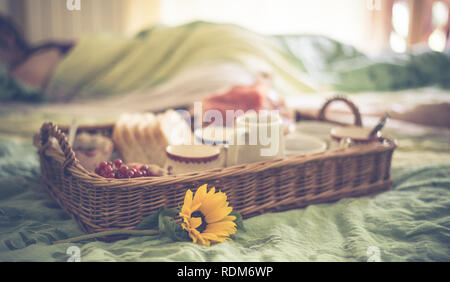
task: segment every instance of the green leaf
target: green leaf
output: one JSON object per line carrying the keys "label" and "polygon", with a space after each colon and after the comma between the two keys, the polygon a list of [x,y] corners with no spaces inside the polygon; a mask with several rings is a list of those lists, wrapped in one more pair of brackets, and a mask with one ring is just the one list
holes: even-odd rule
{"label": "green leaf", "polygon": [[161,235],[162,236],[166,236],[170,238],[175,241],[181,241],[182,239],[177,235],[176,231],[179,224],[171,217],[167,216],[165,216],[161,213],[160,212],[159,221],[159,231]]}
{"label": "green leaf", "polygon": [[155,213],[150,215],[146,217],[137,225],[135,229],[138,230],[142,230],[157,229],[158,227],[158,218],[159,212],[157,212]]}
{"label": "green leaf", "polygon": [[179,210],[167,209],[162,208],[160,211],[158,217],[158,226],[159,232],[162,236],[166,236],[170,238],[175,241],[185,241],[186,237],[184,233],[186,233],[181,226],[174,218],[175,215],[179,214]]}
{"label": "green leaf", "polygon": [[159,210],[160,215],[165,216],[173,217],[177,215],[180,211],[174,209],[170,209],[160,208],[160,212]]}
{"label": "green leaf", "polygon": [[158,229],[159,227],[159,221],[160,215],[165,216],[173,217],[179,213],[179,211],[171,209],[166,209],[162,206],[157,212],[146,217],[137,225],[135,229],[137,230],[141,230]]}
{"label": "green leaf", "polygon": [[238,212],[236,211],[234,211],[230,213],[231,216],[235,216],[236,218],[234,222],[236,223],[237,229],[241,230],[246,231],[246,230],[244,226],[242,215]]}
{"label": "green leaf", "polygon": [[135,228],[137,230],[143,230],[158,229],[160,236],[166,236],[170,238],[175,241],[185,241],[190,239],[187,232],[183,230],[181,226],[174,218],[175,216],[179,214],[179,210],[172,209],[168,209],[161,207],[157,212],[144,218]]}

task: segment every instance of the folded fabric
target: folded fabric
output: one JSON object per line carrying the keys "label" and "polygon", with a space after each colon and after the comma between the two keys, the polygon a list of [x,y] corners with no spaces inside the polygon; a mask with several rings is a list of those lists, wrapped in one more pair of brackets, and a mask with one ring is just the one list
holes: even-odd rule
{"label": "folded fabric", "polygon": [[275,37],[287,50],[295,62],[302,65],[310,77],[319,85],[330,85],[337,90],[350,92],[395,90],[428,86],[438,86],[444,88],[450,88],[450,49],[443,52],[435,52],[421,46],[411,51],[400,54],[386,51],[374,57],[369,56],[350,46],[323,36],[303,35],[292,35],[288,36],[279,36]]}
{"label": "folded fabric", "polygon": [[233,25],[211,24],[199,22],[175,27],[156,26],[134,37],[129,37],[107,34],[90,35],[83,37],[69,54],[58,66],[47,87],[46,91],[53,100],[67,100],[77,97],[105,96],[114,94],[151,88],[155,85],[172,77],[181,72],[200,65],[210,65],[220,63],[239,63],[254,74],[261,72],[274,73],[279,79],[275,85],[287,93],[299,93],[314,90],[308,83],[303,71],[291,64],[289,59],[280,47],[269,39]]}
{"label": "folded fabric", "polygon": [[[290,96],[308,93],[313,93],[317,90],[336,90],[352,92],[361,91],[385,91],[434,85],[445,88],[450,87],[450,51],[434,52],[427,50],[409,52],[404,54],[384,53],[380,56],[373,58],[346,44],[321,36],[304,35],[264,36],[234,25],[195,22],[188,24],[172,27],[158,25],[145,30],[132,37],[107,33],[88,34],[82,37],[56,68],[44,91],[51,101],[63,101],[110,96],[127,92],[146,91],[146,96],[150,98],[154,87],[175,77],[202,67],[218,65],[225,63],[237,64],[255,77],[262,72],[270,74],[274,79],[274,89],[282,95]],[[44,94],[34,92],[11,80],[5,71],[1,72],[0,82],[15,90],[3,95],[3,100],[11,99],[10,95],[14,95],[14,99],[35,101],[43,99]]]}

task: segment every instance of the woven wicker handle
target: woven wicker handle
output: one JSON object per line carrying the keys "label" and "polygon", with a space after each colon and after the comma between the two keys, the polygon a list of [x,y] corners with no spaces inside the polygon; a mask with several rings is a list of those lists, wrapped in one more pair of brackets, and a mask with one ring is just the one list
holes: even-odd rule
{"label": "woven wicker handle", "polygon": [[325,116],[328,106],[334,102],[339,101],[344,102],[351,110],[354,116],[354,125],[357,126],[362,126],[362,122],[361,115],[357,106],[352,102],[345,97],[343,96],[338,95],[333,97],[325,102],[325,103],[320,110],[318,115],[318,119],[322,121],[326,121],[327,120]]}
{"label": "woven wicker handle", "polygon": [[51,142],[49,142],[50,137],[56,138],[64,155],[65,159],[63,166],[64,169],[73,164],[76,160],[75,154],[68,142],[66,135],[55,125],[50,122],[48,123],[44,123],[41,128],[40,134],[41,144],[41,152],[46,151],[47,147],[51,145]]}

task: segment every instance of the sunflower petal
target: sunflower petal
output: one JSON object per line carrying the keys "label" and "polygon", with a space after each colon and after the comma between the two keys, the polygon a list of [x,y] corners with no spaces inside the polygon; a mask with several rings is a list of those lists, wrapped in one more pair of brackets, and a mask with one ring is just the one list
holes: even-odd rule
{"label": "sunflower petal", "polygon": [[206,228],[205,232],[215,230],[228,230],[235,229],[236,225],[234,222],[230,221],[222,221],[224,222],[219,222],[208,224],[207,228]]}
{"label": "sunflower petal", "polygon": [[203,214],[207,214],[216,209],[221,208],[228,205],[226,201],[226,196],[224,193],[220,192],[213,195],[211,195],[203,202],[201,207],[200,208]]}
{"label": "sunflower petal", "polygon": [[224,242],[225,240],[226,239],[220,236],[217,236],[217,234],[209,233],[202,233],[203,238],[207,239],[211,241],[219,243],[220,242]]}
{"label": "sunflower petal", "polygon": [[206,193],[207,188],[207,184],[203,184],[205,185],[200,186],[197,190],[194,197],[193,201],[193,205],[195,205],[201,203],[207,195],[207,191]]}
{"label": "sunflower petal", "polygon": [[215,187],[213,187],[209,190],[211,191],[208,191],[207,196],[210,196],[215,194]]}
{"label": "sunflower petal", "polygon": [[227,207],[225,208],[217,209],[210,213],[206,214],[205,219],[208,224],[214,223],[222,220],[231,213],[232,209],[231,207]]}
{"label": "sunflower petal", "polygon": [[196,211],[200,208],[201,204],[202,203],[199,203],[194,205],[193,203],[191,210],[191,214],[192,213]]}
{"label": "sunflower petal", "polygon": [[191,228],[195,229],[199,227],[202,223],[202,222],[201,218],[197,217],[193,217],[190,219],[191,227]]}
{"label": "sunflower petal", "polygon": [[205,229],[204,233],[213,233],[217,235],[228,236],[235,233],[237,230],[235,226],[236,225],[232,223],[228,225],[218,226],[209,226]]}
{"label": "sunflower petal", "polygon": [[197,243],[198,240],[197,239],[198,235],[193,232],[189,232],[189,235],[193,241],[194,244]]}
{"label": "sunflower petal", "polygon": [[186,212],[191,209],[193,194],[191,190],[189,188],[186,192],[184,202],[182,209],[183,214],[185,212]]}
{"label": "sunflower petal", "polygon": [[236,220],[236,216],[227,216],[222,220],[220,221],[235,221]]}
{"label": "sunflower petal", "polygon": [[210,244],[209,240],[205,239],[203,236],[203,234],[202,234],[197,231],[199,234],[198,233],[197,238],[200,244],[204,245],[209,246]]}

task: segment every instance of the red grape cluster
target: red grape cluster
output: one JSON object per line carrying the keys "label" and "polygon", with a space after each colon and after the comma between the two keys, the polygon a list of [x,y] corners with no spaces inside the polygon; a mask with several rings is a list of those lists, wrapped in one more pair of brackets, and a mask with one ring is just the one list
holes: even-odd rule
{"label": "red grape cluster", "polygon": [[104,161],[99,164],[95,170],[95,173],[106,178],[112,178],[121,179],[143,177],[154,176],[151,171],[147,165],[140,165],[134,164],[130,166],[125,165],[122,160],[117,159],[112,162],[108,162]]}

